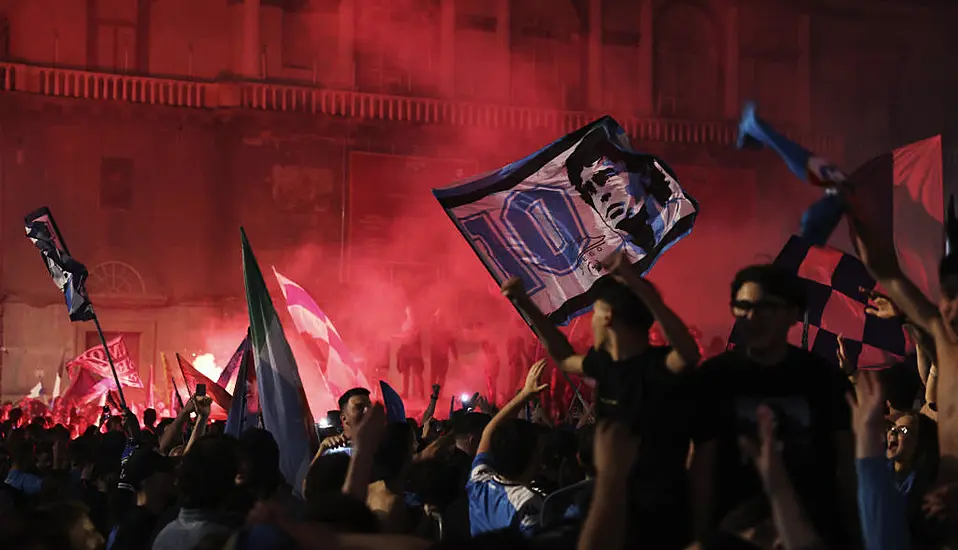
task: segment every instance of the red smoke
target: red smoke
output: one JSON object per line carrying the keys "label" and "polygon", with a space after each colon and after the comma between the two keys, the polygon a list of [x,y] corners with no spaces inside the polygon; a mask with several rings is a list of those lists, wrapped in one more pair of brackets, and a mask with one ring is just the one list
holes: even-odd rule
{"label": "red smoke", "polygon": [[[349,157],[348,240],[343,244],[335,234],[271,257],[278,270],[306,288],[334,322],[352,352],[363,359],[370,382],[381,379],[374,369],[386,365],[387,351],[409,336],[402,331],[408,306],[415,321],[426,325],[433,315],[460,337],[460,361],[452,364],[437,412],[443,414],[451,396],[478,391],[487,394],[493,377],[500,402],[522,377],[507,372],[505,343],[511,335],[529,333],[429,191],[520,158],[562,136],[536,131],[521,132],[475,127],[404,127],[383,129],[400,133],[404,157],[353,152]],[[440,50],[440,5],[439,1],[390,0],[373,9],[357,2],[356,46],[357,76],[361,89],[440,98],[451,76],[458,97],[471,96],[481,101],[562,110],[581,105],[583,37],[578,36],[580,26],[567,23],[577,14],[557,13],[552,3],[534,8],[555,19],[537,24],[554,37],[523,28],[526,17],[513,9],[511,27],[512,58],[499,59],[495,26],[481,30],[496,20],[495,1],[457,2],[455,52],[451,65]],[[780,226],[755,238],[754,200],[742,202],[744,210],[732,211],[726,195],[755,196],[756,181],[732,172],[716,180],[710,170],[701,168],[685,183],[682,164],[674,165],[680,180],[705,208],[692,235],[664,255],[650,277],[688,323],[700,326],[708,339],[724,336],[729,327],[728,284],[737,268],[754,261],[759,252],[774,256],[788,231]],[[297,356],[315,415],[321,416],[337,396],[326,396],[312,360],[300,343],[275,282],[267,278],[287,334]],[[222,367],[246,331],[246,310],[237,310],[235,318],[211,321],[204,331],[207,349]],[[483,341],[498,346],[501,376],[491,377],[490,358],[479,351]],[[268,243],[270,235],[251,235],[254,245]],[[421,409],[426,402],[407,398],[408,409]],[[315,45],[327,30],[318,26],[314,30]],[[393,367],[389,383],[402,392]],[[261,255],[263,273],[269,273],[269,266]],[[426,373],[426,388],[434,382]]]}

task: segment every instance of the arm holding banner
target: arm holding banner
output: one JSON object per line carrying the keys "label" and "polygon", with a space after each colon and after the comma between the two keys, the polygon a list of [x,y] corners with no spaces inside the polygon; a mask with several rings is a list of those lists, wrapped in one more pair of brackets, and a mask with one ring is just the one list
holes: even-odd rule
{"label": "arm holding banner", "polygon": [[662,328],[663,335],[672,348],[666,358],[667,369],[677,374],[685,372],[693,368],[699,363],[701,356],[697,342],[682,319],[666,304],[654,287],[635,270],[623,253],[619,252],[606,260],[604,267],[618,280],[627,286],[633,293],[639,297]]}
{"label": "arm holding banner", "polygon": [[912,281],[905,276],[899,264],[894,243],[880,243],[874,230],[857,215],[848,215],[851,239],[862,262],[888,295],[891,300],[912,323],[934,337],[936,342],[942,342],[941,338],[946,338],[943,323],[937,308]]}
{"label": "arm holding banner", "polygon": [[550,356],[561,370],[567,373],[582,374],[583,355],[577,355],[568,340],[551,320],[547,318],[526,293],[520,277],[511,277],[501,287],[502,294],[513,302],[517,308],[528,320],[532,328]]}
{"label": "arm holding banner", "polygon": [[533,397],[547,388],[548,384],[540,384],[540,378],[546,363],[545,359],[535,362],[528,374],[523,389],[492,418],[483,431],[476,455],[488,453],[491,447],[492,436],[501,424],[508,419],[516,418],[520,412]]}

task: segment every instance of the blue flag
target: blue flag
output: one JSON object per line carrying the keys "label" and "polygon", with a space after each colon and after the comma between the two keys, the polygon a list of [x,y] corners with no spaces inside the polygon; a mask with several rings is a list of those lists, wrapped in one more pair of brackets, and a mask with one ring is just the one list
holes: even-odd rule
{"label": "blue flag", "polygon": [[380,386],[386,411],[387,422],[391,423],[406,422],[406,417],[404,405],[400,396],[387,382],[380,380]]}
{"label": "blue flag", "polygon": [[739,125],[739,131],[737,144],[739,148],[761,148],[766,145],[780,155],[791,172],[801,180],[826,189],[825,195],[805,211],[801,222],[802,236],[816,246],[824,245],[840,221],[845,211],[845,206],[838,192],[838,187],[848,179],[834,164],[816,156],[801,146],[775,131],[769,124],[757,117],[755,105],[751,103],[746,103]]}
{"label": "blue flag", "polygon": [[236,369],[238,372],[232,396],[232,400],[225,428],[225,434],[238,438],[246,429],[256,426],[257,422],[256,418],[259,412],[256,397],[256,387],[255,370],[249,340],[249,331],[230,363],[235,360],[238,365]]}
{"label": "blue flag", "polygon": [[606,274],[600,262],[621,249],[643,274],[650,270],[660,255],[691,231],[697,212],[697,202],[683,190],[671,168],[658,157],[633,151],[624,130],[611,117],[604,117],[564,137],[528,157],[497,170],[433,192],[438,201],[499,285],[511,276],[520,276],[532,301],[555,322],[562,324],[589,309],[594,300],[589,292],[596,280]]}
{"label": "blue flag", "polygon": [[249,328],[247,334],[236,350],[218,378],[217,383],[220,387],[226,388],[233,377],[236,374],[245,353],[249,346]]}
{"label": "blue flag", "polygon": [[86,267],[72,258],[64,240],[58,229],[49,208],[43,207],[25,217],[26,235],[39,250],[50,275],[56,285],[64,295],[71,321],[85,321],[94,319],[94,310],[86,291],[85,284],[88,274]]}

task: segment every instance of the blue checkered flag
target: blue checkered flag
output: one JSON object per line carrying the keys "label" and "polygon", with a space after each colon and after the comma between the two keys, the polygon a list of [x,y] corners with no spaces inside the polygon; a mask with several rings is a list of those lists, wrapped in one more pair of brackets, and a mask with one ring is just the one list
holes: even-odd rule
{"label": "blue checkered flag", "polygon": [[[870,292],[876,289],[876,283],[858,258],[831,247],[813,247],[806,239],[792,235],[773,263],[796,274],[804,285],[807,299],[806,323],[804,329],[808,350],[837,365],[838,336],[843,335],[848,368],[888,367],[890,356],[899,359],[906,354],[906,342],[900,321],[893,319],[882,319],[865,313]],[[741,344],[741,334],[734,327],[729,339],[730,347]]]}

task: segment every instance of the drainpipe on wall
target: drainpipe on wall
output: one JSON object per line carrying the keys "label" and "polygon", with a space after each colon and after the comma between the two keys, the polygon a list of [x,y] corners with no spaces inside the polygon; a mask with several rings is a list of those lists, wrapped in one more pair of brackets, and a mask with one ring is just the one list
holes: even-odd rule
{"label": "drainpipe on wall", "polygon": [[6,254],[5,243],[4,220],[3,211],[4,202],[3,198],[6,180],[5,173],[5,165],[1,156],[0,159],[0,400],[2,400],[3,392],[3,385],[4,361],[6,353],[6,349],[4,345],[4,317],[6,296],[4,290],[5,277],[4,276],[4,259]]}

